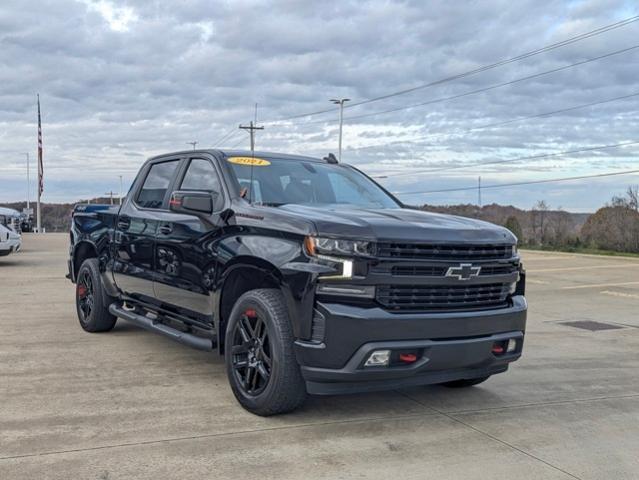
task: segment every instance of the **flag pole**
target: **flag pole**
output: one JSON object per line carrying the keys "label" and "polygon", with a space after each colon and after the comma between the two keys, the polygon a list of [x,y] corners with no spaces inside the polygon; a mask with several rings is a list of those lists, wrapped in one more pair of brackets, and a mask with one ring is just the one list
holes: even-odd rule
{"label": "flag pole", "polygon": [[36,213],[37,223],[37,232],[42,234],[41,217],[41,196],[43,189],[43,154],[42,141],[41,120],[40,103],[39,94],[37,94],[38,122],[38,189]]}

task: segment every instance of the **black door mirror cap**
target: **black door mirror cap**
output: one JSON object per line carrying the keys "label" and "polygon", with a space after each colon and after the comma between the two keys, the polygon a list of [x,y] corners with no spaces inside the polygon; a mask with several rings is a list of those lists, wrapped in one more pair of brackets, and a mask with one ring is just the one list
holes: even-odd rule
{"label": "black door mirror cap", "polygon": [[200,191],[176,191],[172,193],[169,203],[169,209],[174,212],[196,215],[209,215],[213,213],[214,198],[214,194],[216,198],[220,194]]}

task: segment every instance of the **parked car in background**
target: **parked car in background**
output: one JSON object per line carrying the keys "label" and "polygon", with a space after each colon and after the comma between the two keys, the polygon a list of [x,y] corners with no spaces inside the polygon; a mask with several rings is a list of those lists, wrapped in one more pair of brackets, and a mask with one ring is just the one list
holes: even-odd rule
{"label": "parked car in background", "polygon": [[22,220],[21,219],[22,214],[16,210],[4,207],[0,207],[0,225],[2,225],[9,228],[18,234],[21,233]]}
{"label": "parked car in background", "polygon": [[0,256],[6,256],[12,253],[20,251],[21,246],[21,236],[17,233],[11,229],[3,225],[0,225]]}

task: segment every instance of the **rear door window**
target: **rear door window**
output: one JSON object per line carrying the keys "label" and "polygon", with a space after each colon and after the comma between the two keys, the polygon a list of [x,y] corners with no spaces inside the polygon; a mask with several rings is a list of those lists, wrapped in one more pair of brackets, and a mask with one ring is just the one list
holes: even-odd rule
{"label": "rear door window", "polygon": [[143,185],[138,194],[136,202],[139,206],[145,208],[158,209],[162,208],[163,202],[179,161],[179,159],[165,162],[153,164],[148,173]]}

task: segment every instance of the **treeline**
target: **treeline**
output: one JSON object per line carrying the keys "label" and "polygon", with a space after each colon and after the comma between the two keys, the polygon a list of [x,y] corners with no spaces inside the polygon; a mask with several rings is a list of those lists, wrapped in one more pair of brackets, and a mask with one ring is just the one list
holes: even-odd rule
{"label": "treeline", "polygon": [[[79,203],[88,203],[84,200],[72,203],[41,203],[41,215],[43,228],[48,232],[64,232],[69,231],[72,211],[75,205]],[[14,202],[0,205],[1,206],[14,209],[21,213],[26,206],[26,202]],[[110,198],[98,198],[90,200],[90,203],[110,203]],[[35,215],[36,205],[32,201],[30,205],[34,212],[33,224],[35,225]]]}
{"label": "treeline", "polygon": [[606,205],[593,214],[578,214],[567,212],[559,208],[553,209],[543,200],[536,203],[532,210],[523,210],[510,206],[503,206],[495,204],[479,207],[475,205],[434,206],[424,205],[422,209],[436,212],[453,214],[480,219],[505,226],[517,236],[522,246],[555,249],[587,249],[608,250],[618,252],[639,253],[639,187],[633,186],[628,188],[624,196],[616,196]]}
{"label": "treeline", "polygon": [[[422,205],[423,210],[452,214],[479,219],[506,226],[517,236],[522,246],[555,249],[596,249],[622,252],[639,253],[639,186],[628,187],[624,195],[613,197],[609,203],[593,214],[583,213],[571,213],[559,208],[552,209],[545,201],[538,201],[531,210],[524,210],[513,207],[494,204],[481,207],[469,204],[445,206]],[[73,207],[75,203],[55,204],[42,203],[42,219],[44,228],[50,232],[61,232],[68,231]],[[1,205],[21,211],[26,206],[24,201]],[[110,203],[110,198],[96,198],[89,203]],[[87,203],[82,201],[76,203]]]}

